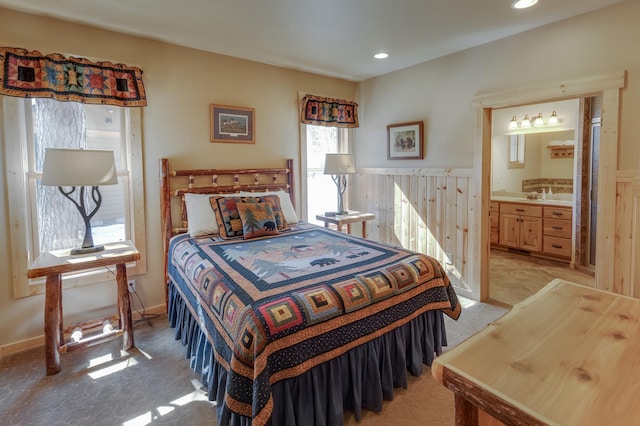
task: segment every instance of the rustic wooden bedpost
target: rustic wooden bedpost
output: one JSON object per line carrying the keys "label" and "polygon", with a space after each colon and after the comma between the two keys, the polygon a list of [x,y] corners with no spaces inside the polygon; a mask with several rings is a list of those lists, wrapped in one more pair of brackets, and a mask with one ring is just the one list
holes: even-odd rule
{"label": "rustic wooden bedpost", "polygon": [[169,161],[165,158],[161,158],[159,163],[160,171],[160,205],[163,253],[163,260],[165,284],[165,297],[166,309],[168,312],[168,286],[169,282],[168,267],[168,260],[169,240],[171,236],[171,202],[170,204]]}

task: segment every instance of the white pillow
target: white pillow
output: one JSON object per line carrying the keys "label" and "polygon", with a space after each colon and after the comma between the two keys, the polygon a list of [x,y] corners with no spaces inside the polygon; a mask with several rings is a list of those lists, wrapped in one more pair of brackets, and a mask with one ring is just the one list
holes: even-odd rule
{"label": "white pillow", "polygon": [[281,190],[279,191],[251,192],[245,191],[240,191],[239,195],[244,196],[252,196],[257,197],[265,195],[276,195],[279,197],[282,211],[288,224],[295,224],[299,222],[294,206],[292,204],[290,196],[288,192]]}
{"label": "white pillow", "polygon": [[219,230],[213,209],[210,203],[210,198],[216,196],[229,195],[227,194],[200,194],[186,193],[184,196],[187,213],[188,227],[188,232],[191,237],[195,237],[215,234],[219,234]]}

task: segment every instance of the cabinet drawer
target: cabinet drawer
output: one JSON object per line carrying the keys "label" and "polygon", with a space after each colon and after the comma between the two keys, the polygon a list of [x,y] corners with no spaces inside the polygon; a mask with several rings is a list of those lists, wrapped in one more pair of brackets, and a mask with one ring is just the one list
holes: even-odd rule
{"label": "cabinet drawer", "polygon": [[522,204],[518,204],[500,203],[500,214],[504,213],[517,215],[537,217],[542,217],[542,206],[534,206]]}
{"label": "cabinet drawer", "polygon": [[553,236],[563,238],[571,238],[571,220],[552,219],[546,218],[544,220],[544,236]]}
{"label": "cabinet drawer", "polygon": [[545,236],[543,242],[543,251],[544,253],[567,257],[571,257],[571,239],[561,238],[550,236]]}
{"label": "cabinet drawer", "polygon": [[554,207],[544,207],[544,217],[547,218],[561,219],[572,220],[572,208]]}

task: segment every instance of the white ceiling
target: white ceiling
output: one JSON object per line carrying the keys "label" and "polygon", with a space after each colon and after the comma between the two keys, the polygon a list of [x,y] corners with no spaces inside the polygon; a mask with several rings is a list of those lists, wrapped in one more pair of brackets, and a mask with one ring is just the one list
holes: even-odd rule
{"label": "white ceiling", "polygon": [[[0,6],[27,12],[53,16],[62,19],[231,56],[354,81],[360,81],[423,62],[537,27],[614,4],[622,0],[542,0],[530,10],[515,10],[510,7],[513,0],[57,0],[0,0]],[[390,56],[385,60],[374,60],[373,53],[386,50]]]}

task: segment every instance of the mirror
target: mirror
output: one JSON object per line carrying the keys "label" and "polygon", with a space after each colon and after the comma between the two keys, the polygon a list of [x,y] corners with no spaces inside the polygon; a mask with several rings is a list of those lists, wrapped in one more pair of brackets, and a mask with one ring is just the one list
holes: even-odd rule
{"label": "mirror", "polygon": [[[492,192],[523,193],[536,192],[541,193],[543,188],[553,188],[554,193],[572,194],[575,165],[575,155],[556,156],[553,152],[556,146],[566,148],[574,146],[575,134],[574,130],[556,132],[506,136],[494,138],[492,150]],[[522,156],[522,161],[517,162],[517,167],[510,167],[514,163],[509,155],[513,153],[514,139],[516,148]]]}
{"label": "mirror", "polygon": [[[541,193],[543,188],[552,188],[554,194],[564,194],[553,198],[562,199],[572,199],[574,174],[576,170],[574,153],[577,134],[575,130],[579,123],[579,101],[574,99],[561,101],[496,109],[492,113],[492,157],[491,190],[493,195],[514,196],[521,197],[523,193],[536,192]],[[551,115],[559,122],[551,123]],[[543,122],[536,124],[535,118],[539,118]]]}

